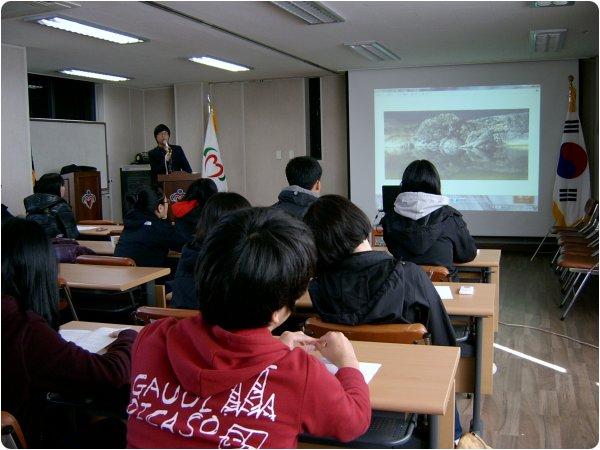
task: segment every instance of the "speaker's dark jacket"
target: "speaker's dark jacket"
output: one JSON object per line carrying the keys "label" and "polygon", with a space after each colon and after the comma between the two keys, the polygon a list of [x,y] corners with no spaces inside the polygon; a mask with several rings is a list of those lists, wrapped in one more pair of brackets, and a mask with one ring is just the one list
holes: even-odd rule
{"label": "speaker's dark jacket", "polygon": [[[182,171],[190,173],[193,172],[183,150],[179,145],[169,145],[172,150],[171,161],[166,163],[170,165],[170,171]],[[165,161],[165,157],[166,151],[158,146],[148,152],[149,159],[151,167],[152,174],[155,180],[157,175],[166,174]]]}

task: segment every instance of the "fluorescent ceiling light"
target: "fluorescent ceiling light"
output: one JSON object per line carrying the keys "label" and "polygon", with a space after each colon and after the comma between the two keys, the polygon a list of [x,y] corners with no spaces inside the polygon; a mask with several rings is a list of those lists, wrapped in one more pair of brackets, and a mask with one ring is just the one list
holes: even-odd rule
{"label": "fluorescent ceiling light", "polygon": [[108,41],[115,43],[122,44],[139,43],[144,41],[143,39],[105,28],[99,26],[57,16],[35,19],[33,20],[39,24],[66,31]]}
{"label": "fluorescent ceiling light", "polygon": [[210,66],[217,68],[234,72],[247,71],[253,69],[250,67],[237,64],[225,61],[208,56],[203,56],[201,57],[193,57],[189,58],[189,61]]}
{"label": "fluorescent ceiling light", "polygon": [[363,42],[348,44],[343,44],[353,50],[362,56],[372,61],[400,60],[400,57],[394,54],[393,52],[386,48],[381,44],[375,41],[366,41],[368,42]]}
{"label": "fluorescent ceiling light", "polygon": [[532,3],[534,7],[549,7],[566,6],[570,6],[574,4],[574,1],[536,1]]}
{"label": "fluorescent ceiling light", "polygon": [[86,71],[78,69],[63,69],[58,72],[65,74],[82,77],[91,78],[109,81],[127,81],[132,78],[128,78],[119,76],[98,73]]}
{"label": "fluorescent ceiling light", "polygon": [[555,29],[553,30],[532,30],[530,34],[531,45],[531,49],[536,52],[555,52],[563,49],[567,30],[565,29]]}
{"label": "fluorescent ceiling light", "polygon": [[345,19],[334,11],[321,2],[311,1],[273,1],[272,3],[307,23],[311,25],[318,24],[345,22]]}

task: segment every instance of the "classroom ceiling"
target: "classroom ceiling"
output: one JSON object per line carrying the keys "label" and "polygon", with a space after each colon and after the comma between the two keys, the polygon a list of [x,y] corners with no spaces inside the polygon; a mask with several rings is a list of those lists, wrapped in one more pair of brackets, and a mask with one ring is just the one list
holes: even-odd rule
{"label": "classroom ceiling", "polygon": [[[139,88],[150,88],[189,82],[224,82],[273,78],[319,76],[349,70],[558,59],[586,58],[598,55],[598,8],[594,3],[579,1],[567,7],[533,8],[531,2],[489,1],[461,2],[407,2],[333,1],[324,3],[346,19],[344,23],[308,25],[269,2],[177,2],[104,2],[78,1],[78,7],[56,11],[61,15],[83,20],[150,39],[142,44],[119,45],[38,25],[25,20],[35,9],[34,2],[9,2],[2,6],[1,43],[27,47],[28,72],[53,75],[61,68],[76,68],[134,78],[119,84]],[[567,28],[564,50],[553,53],[534,53],[530,47],[530,30]],[[377,40],[398,55],[401,61],[372,62],[349,50],[343,43]],[[232,73],[191,63],[186,58],[207,54],[253,67],[252,71]]]}

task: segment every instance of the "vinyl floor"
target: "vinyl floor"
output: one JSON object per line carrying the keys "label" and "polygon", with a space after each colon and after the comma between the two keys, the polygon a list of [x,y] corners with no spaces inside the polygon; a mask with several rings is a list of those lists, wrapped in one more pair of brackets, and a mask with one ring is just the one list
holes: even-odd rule
{"label": "vinyl floor", "polygon": [[[496,343],[557,366],[551,368],[495,348],[494,356],[497,371],[494,377],[494,392],[492,396],[484,396],[482,411],[484,426],[483,438],[492,448],[592,448],[598,445],[599,415],[599,350],[545,332],[506,324],[517,324],[537,327],[574,338],[598,346],[598,278],[592,278],[584,294],[573,307],[565,321],[560,321],[560,288],[558,279],[549,265],[551,255],[540,255],[531,263],[528,254],[503,252],[501,262],[500,311],[500,326],[495,338]],[[470,401],[459,393],[457,403],[464,431],[468,430],[471,417]]]}

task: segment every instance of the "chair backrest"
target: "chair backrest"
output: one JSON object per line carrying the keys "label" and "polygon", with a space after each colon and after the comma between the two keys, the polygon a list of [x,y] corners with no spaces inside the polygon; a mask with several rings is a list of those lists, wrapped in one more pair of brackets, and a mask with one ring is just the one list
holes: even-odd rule
{"label": "chair backrest", "polygon": [[120,257],[97,255],[81,255],[76,258],[75,263],[80,264],[102,265],[117,266],[137,266],[134,260],[127,257]]}
{"label": "chair backrest", "polygon": [[445,266],[441,266],[420,265],[421,269],[427,273],[429,277],[432,282],[445,282],[452,281],[450,278],[449,271]]}
{"label": "chair backrest", "polygon": [[367,324],[351,326],[324,322],[316,317],[312,317],[306,320],[304,327],[306,334],[313,337],[318,338],[330,331],[336,331],[341,332],[350,340],[377,342],[400,343],[405,344],[426,343],[430,337],[425,326],[419,323],[407,324]]}
{"label": "chair backrest", "polygon": [[5,411],[1,411],[1,424],[2,444],[8,448],[27,448],[27,445],[19,424],[15,417]]}
{"label": "chair backrest", "polygon": [[110,220],[81,220],[77,222],[79,223],[77,224],[84,225],[117,225],[117,222]]}
{"label": "chair backrest", "polygon": [[135,312],[135,317],[141,322],[145,324],[151,323],[152,321],[164,318],[172,317],[178,319],[182,319],[192,317],[199,315],[199,311],[197,310],[153,307],[141,306]]}

